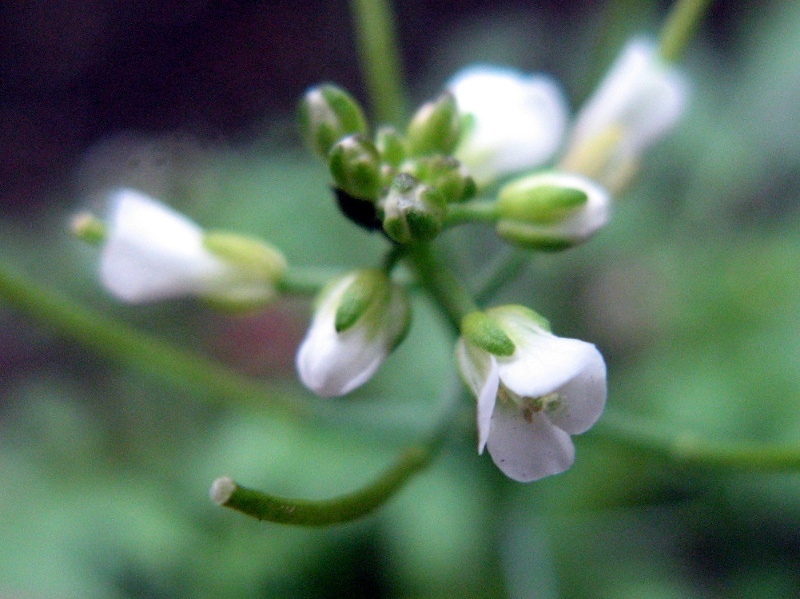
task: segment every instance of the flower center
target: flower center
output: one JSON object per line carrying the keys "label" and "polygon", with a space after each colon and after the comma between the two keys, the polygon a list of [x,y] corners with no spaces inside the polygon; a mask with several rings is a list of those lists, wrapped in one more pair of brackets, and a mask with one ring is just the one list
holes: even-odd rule
{"label": "flower center", "polygon": [[531,423],[534,415],[543,412],[546,414],[553,414],[562,408],[564,398],[556,392],[537,397],[528,397],[520,396],[509,389],[501,381],[498,391],[497,396],[499,400],[505,403],[512,402],[520,408],[526,421]]}

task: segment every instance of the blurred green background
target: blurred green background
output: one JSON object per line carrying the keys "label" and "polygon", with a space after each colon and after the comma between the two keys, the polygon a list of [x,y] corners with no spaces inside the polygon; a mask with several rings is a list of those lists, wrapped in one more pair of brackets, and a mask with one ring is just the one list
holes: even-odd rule
{"label": "blurred green background", "polygon": [[[2,94],[1,260],[92,308],[265,380],[274,391],[311,404],[315,418],[298,418],[274,409],[188,391],[52,334],[6,303],[0,309],[0,596],[14,598],[331,597],[732,598],[800,596],[800,475],[686,465],[622,444],[602,422],[577,440],[577,464],[565,474],[524,486],[508,480],[474,450],[472,423],[448,444],[442,456],[380,511],[354,524],[312,530],[260,523],[210,504],[206,493],[213,478],[229,473],[242,483],[281,495],[322,498],[357,489],[389,465],[402,449],[434,426],[454,396],[470,405],[454,374],[451,336],[424,298],[417,299],[411,335],[373,381],[347,399],[319,401],[294,382],[293,353],[308,321],[309,301],[286,299],[253,316],[224,316],[191,301],[132,308],[115,305],[95,283],[96,251],[68,238],[65,222],[77,208],[100,209],[104,195],[115,185],[133,185],[180,208],[206,226],[232,228],[262,236],[282,248],[293,265],[372,266],[385,244],[338,217],[324,169],[301,149],[292,119],[293,104],[308,85],[334,79],[363,98],[346,2],[49,2],[8,2],[3,4]],[[609,408],[647,418],[657,425],[714,439],[800,445],[800,70],[800,3],[718,1],[686,57],[685,68],[694,82],[690,109],[677,131],[647,155],[639,180],[618,203],[614,221],[590,243],[560,255],[533,255],[517,281],[501,289],[494,303],[526,302],[550,318],[555,332],[595,342],[609,362]],[[398,29],[414,100],[434,95],[453,70],[477,60],[550,72],[562,81],[575,109],[629,33],[659,30],[664,3],[407,2],[398,2]],[[488,254],[504,251],[492,232],[477,226],[446,233],[442,241],[455,266],[472,282],[479,280]]]}

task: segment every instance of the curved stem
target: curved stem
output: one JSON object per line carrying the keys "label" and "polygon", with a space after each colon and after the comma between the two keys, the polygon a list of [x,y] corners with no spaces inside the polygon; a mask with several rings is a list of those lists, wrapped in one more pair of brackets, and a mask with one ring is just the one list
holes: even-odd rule
{"label": "curved stem", "polygon": [[177,348],[164,341],[150,336],[120,321],[85,308],[54,291],[36,284],[25,276],[12,272],[0,263],[0,298],[8,302],[11,306],[61,335],[73,339],[102,356],[133,364],[142,371],[149,372],[180,386],[230,400],[234,399],[244,403],[261,404],[282,408],[295,413],[305,413],[306,409],[302,404],[270,389],[267,385],[241,375],[216,362]]}
{"label": "curved stem", "polygon": [[668,62],[676,62],[681,56],[695,32],[711,3],[711,0],[677,0],[673,6],[667,19],[661,31],[659,43],[661,57]]}
{"label": "curved stem", "polygon": [[328,500],[316,501],[278,497],[256,490],[240,486],[228,477],[217,479],[212,486],[210,494],[213,501],[219,505],[233,509],[255,518],[277,523],[312,526],[323,526],[352,521],[368,514],[388,501],[405,483],[408,479],[430,463],[437,451],[429,447],[415,447],[407,450],[395,465],[380,476],[376,481],[356,492]]}
{"label": "curved stem", "polygon": [[460,334],[461,319],[466,315],[479,309],[468,291],[458,277],[438,259],[429,243],[418,243],[407,246],[409,250],[407,256],[418,277],[420,284],[431,296],[446,318],[455,334]]}
{"label": "curved stem", "polygon": [[402,75],[400,55],[396,39],[394,17],[389,0],[351,0],[351,10],[355,23],[359,55],[365,80],[371,99],[375,118],[380,122],[399,125],[406,116],[406,101]]}
{"label": "curved stem", "polygon": [[706,466],[728,467],[764,471],[800,470],[800,443],[792,445],[781,445],[724,441],[715,441],[703,438],[695,433],[675,430],[645,418],[629,414],[623,414],[618,411],[607,410],[594,430],[601,435],[636,448],[658,453],[677,461]]}

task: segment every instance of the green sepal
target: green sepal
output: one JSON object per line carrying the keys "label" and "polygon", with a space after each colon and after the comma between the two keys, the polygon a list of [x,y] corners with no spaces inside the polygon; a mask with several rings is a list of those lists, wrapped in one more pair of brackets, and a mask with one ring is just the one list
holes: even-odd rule
{"label": "green sepal", "polygon": [[383,272],[375,270],[366,270],[359,273],[341,297],[335,316],[335,328],[338,334],[352,327],[376,302],[384,302],[384,298],[389,292],[389,281]]}
{"label": "green sepal", "polygon": [[71,222],[71,230],[75,237],[88,244],[97,246],[102,244],[105,240],[107,236],[107,228],[106,223],[89,212],[83,212],[76,215]]}
{"label": "green sepal", "polygon": [[459,140],[460,132],[460,117],[454,96],[448,92],[444,92],[437,100],[426,103],[420,107],[412,119],[407,130],[408,147],[410,156],[421,156],[431,154],[452,154]]}
{"label": "green sepal", "polygon": [[588,196],[585,191],[573,188],[539,184],[537,175],[530,177],[525,177],[512,182],[503,187],[498,194],[498,212],[502,220],[513,220],[544,225],[559,222],[568,217],[570,213],[588,203]]}
{"label": "green sepal", "polygon": [[345,136],[358,133],[366,134],[369,128],[362,109],[358,102],[346,91],[333,84],[323,84],[307,91],[300,102],[298,114],[301,132],[308,146],[324,160],[327,160],[328,154],[333,145]]}
{"label": "green sepal", "polygon": [[346,137],[338,141],[330,150],[328,163],[330,171],[338,187],[354,197],[375,202],[379,195],[383,186],[380,156],[376,147],[370,140],[359,134],[354,134]]}
{"label": "green sepal", "polygon": [[265,242],[237,234],[223,231],[207,231],[203,237],[203,245],[208,251],[227,263],[252,274],[254,279],[259,279],[273,283],[277,282],[282,276],[287,266],[285,258],[277,248]]}
{"label": "green sepal", "polygon": [[549,235],[540,228],[523,222],[507,220],[496,222],[496,234],[505,241],[520,248],[551,252],[562,251],[573,247],[578,243],[573,239]]}
{"label": "green sepal", "polygon": [[461,324],[461,334],[470,343],[494,355],[503,357],[512,356],[516,349],[515,345],[505,332],[497,321],[485,312],[472,312],[463,318]]}

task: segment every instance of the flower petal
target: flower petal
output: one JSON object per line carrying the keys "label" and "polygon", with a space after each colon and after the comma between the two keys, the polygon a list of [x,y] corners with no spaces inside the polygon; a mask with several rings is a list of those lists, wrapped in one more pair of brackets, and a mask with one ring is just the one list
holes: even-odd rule
{"label": "flower petal", "polygon": [[487,444],[488,450],[498,468],[509,477],[519,482],[528,482],[566,471],[574,461],[574,447],[569,435],[560,429],[552,425],[544,418],[534,413],[529,422],[516,404],[500,402],[495,407],[491,425],[491,432]]}
{"label": "flower petal", "polygon": [[448,87],[455,96],[460,112],[473,117],[473,125],[456,151],[457,157],[468,166],[472,175],[480,185],[505,174],[539,166],[548,160],[561,144],[567,121],[566,103],[558,84],[549,77],[540,75],[528,76],[512,69],[484,66],[474,66],[461,71],[449,81]]}
{"label": "flower petal", "polygon": [[555,410],[546,414],[547,418],[555,425],[570,434],[579,434],[584,432],[594,425],[602,413],[605,405],[607,395],[606,366],[603,358],[599,351],[592,346],[594,351],[590,353],[589,358],[582,369],[577,375],[555,391],[561,398],[561,402]]}
{"label": "flower petal", "polygon": [[466,342],[460,338],[456,347],[456,355],[462,377],[477,399],[478,454],[482,454],[490,434],[492,414],[494,410],[499,386],[499,373],[496,360],[491,354]]}
{"label": "flower petal", "polygon": [[106,288],[114,295],[123,300],[136,303],[176,297],[202,291],[213,286],[227,271],[227,266],[204,249],[202,242],[202,230],[192,221],[162,204],[132,189],[121,189],[112,199],[107,239],[102,252],[100,267],[101,280]]}

